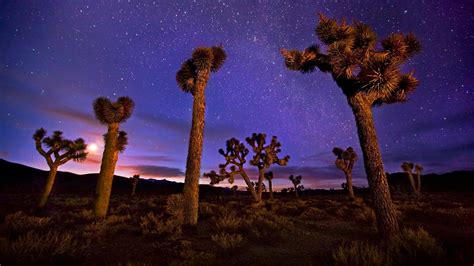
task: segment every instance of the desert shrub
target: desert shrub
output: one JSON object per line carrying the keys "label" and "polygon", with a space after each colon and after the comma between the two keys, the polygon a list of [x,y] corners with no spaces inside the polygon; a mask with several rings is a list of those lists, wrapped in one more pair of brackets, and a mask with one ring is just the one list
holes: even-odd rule
{"label": "desert shrub", "polygon": [[130,215],[109,215],[106,219],[100,220],[95,220],[87,225],[83,228],[82,235],[88,239],[94,239],[117,233],[118,232],[123,231],[129,228],[128,222],[132,219]]}
{"label": "desert shrub", "polygon": [[87,209],[83,209],[79,211],[73,211],[66,213],[65,217],[62,216],[62,215],[58,218],[67,223],[74,223],[72,224],[81,223],[88,223],[95,220],[96,219],[94,215],[92,210]]}
{"label": "desert shrub", "polygon": [[183,218],[184,199],[182,195],[183,194],[173,194],[168,197],[166,201],[166,212],[174,218],[182,220]]}
{"label": "desert shrub", "polygon": [[364,223],[372,225],[375,225],[376,217],[375,218],[375,213],[372,208],[371,208],[367,206],[363,206],[355,210],[354,219],[357,222]]}
{"label": "desert shrub", "polygon": [[358,266],[387,266],[391,265],[390,259],[384,251],[380,247],[376,246],[363,242],[358,241],[354,241],[349,243],[345,243],[340,246],[333,252],[332,256],[333,264],[336,265],[347,266],[345,265]]}
{"label": "desert shrub", "polygon": [[214,214],[213,208],[213,204],[212,204],[205,202],[201,202],[199,205],[199,217],[204,219],[210,217],[212,217]]}
{"label": "desert shrub", "polygon": [[213,241],[221,248],[225,250],[232,250],[240,247],[243,246],[244,240],[242,236],[243,235],[238,234],[220,233],[211,236],[212,241]]}
{"label": "desert shrub", "polygon": [[169,265],[176,266],[188,265],[192,266],[199,265],[215,265],[215,255],[211,253],[194,249],[191,241],[185,240],[180,240],[176,242],[177,245],[171,248],[168,247],[165,252],[174,258],[170,261]]}
{"label": "desert shrub", "polygon": [[300,200],[292,200],[294,201],[289,201],[278,206],[276,210],[276,213],[283,215],[290,216],[297,216],[301,214],[304,210],[305,206],[306,205],[304,201]]}
{"label": "desert shrub", "polygon": [[293,228],[293,223],[287,218],[283,216],[278,215],[265,209],[255,209],[250,211],[247,211],[247,215],[244,219],[245,223],[245,228],[248,232],[253,237],[257,240],[263,240],[270,244],[271,243],[275,243],[285,237],[287,237]]}
{"label": "desert shrub", "polygon": [[174,238],[178,237],[181,233],[181,229],[182,221],[177,220],[172,217],[168,219],[164,219],[162,215],[155,215],[152,211],[146,215],[140,218],[141,222],[140,221],[140,226],[144,235],[161,236],[168,236]]}
{"label": "desert shrub", "polygon": [[442,248],[436,240],[427,232],[421,228],[415,230],[411,229],[405,229],[389,243],[389,251],[395,265],[441,265],[445,257],[445,254]]}
{"label": "desert shrub", "polygon": [[215,228],[220,232],[235,232],[239,229],[243,222],[241,218],[237,217],[237,216],[235,212],[225,212],[216,220],[215,224]]}
{"label": "desert shrub", "polygon": [[47,233],[29,232],[26,234],[14,239],[0,239],[0,257],[4,261],[11,261],[17,263],[32,263],[39,264],[71,260],[82,254],[89,244],[90,243],[78,243],[72,234],[68,233],[53,231],[48,231]]}
{"label": "desert shrub", "polygon": [[5,217],[5,224],[7,231],[10,236],[15,236],[24,234],[30,231],[38,231],[42,230],[51,224],[52,222],[50,217],[42,217],[30,216],[20,211],[15,213],[9,214]]}
{"label": "desert shrub", "polygon": [[319,209],[315,207],[311,207],[307,208],[301,213],[300,218],[301,218],[305,220],[322,220],[327,218],[328,216],[326,212]]}
{"label": "desert shrub", "polygon": [[335,265],[398,265],[402,266],[409,265],[444,265],[445,261],[445,254],[442,248],[435,239],[424,230],[420,228],[416,230],[408,229],[403,230],[399,235],[393,238],[390,242],[384,243],[384,245],[374,245],[362,242],[352,242],[348,244],[343,244],[332,254],[332,258]]}

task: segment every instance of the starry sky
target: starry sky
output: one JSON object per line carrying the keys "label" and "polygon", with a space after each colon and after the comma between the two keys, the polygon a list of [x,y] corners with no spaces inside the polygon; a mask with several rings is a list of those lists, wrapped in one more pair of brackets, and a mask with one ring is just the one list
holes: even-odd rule
{"label": "starry sky", "polygon": [[[384,106],[373,111],[386,171],[399,171],[401,162],[406,160],[423,164],[426,172],[440,173],[455,170],[474,170],[474,77],[472,70],[474,59],[474,6],[467,1],[263,1],[8,1],[3,0],[0,4],[0,158],[47,170],[46,162],[35,150],[31,134],[41,126],[49,131],[62,130],[67,138],[81,137],[98,148],[89,150],[89,158],[83,163],[70,162],[59,169],[79,173],[99,172],[103,144],[102,136],[107,128],[94,119],[91,102],[99,95],[115,99],[126,94],[136,101],[135,113],[121,128],[129,133],[129,145],[119,160],[116,174],[128,176],[137,173],[146,178],[162,178],[179,181],[183,180],[191,119],[192,95],[183,93],[177,86],[174,75],[196,46],[222,45],[229,56],[222,69],[211,76],[206,92],[207,101],[205,139],[202,166],[203,171],[214,169],[223,161],[217,152],[228,138],[236,137],[242,140],[255,131],[277,136],[282,144],[282,155],[292,155],[288,167],[274,167],[276,187],[289,187],[288,174],[302,174],[305,187],[318,188],[339,187],[344,180],[343,173],[335,169],[332,148],[352,146],[361,154],[353,116],[343,94],[328,74],[317,72],[306,75],[287,70],[279,53],[280,48],[301,49],[318,42],[314,32],[318,12],[337,18],[357,19],[371,25],[380,38],[395,32],[415,32],[425,49],[403,67],[404,71],[414,70],[421,83],[407,103]],[[367,186],[361,158],[354,168],[355,185]],[[202,177],[201,183],[210,182]]]}

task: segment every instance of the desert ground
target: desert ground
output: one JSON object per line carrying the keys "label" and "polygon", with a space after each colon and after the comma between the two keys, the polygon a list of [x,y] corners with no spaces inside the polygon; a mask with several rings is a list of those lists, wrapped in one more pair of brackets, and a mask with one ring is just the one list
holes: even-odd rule
{"label": "desert ground", "polygon": [[274,200],[266,199],[261,206],[253,205],[249,196],[244,192],[235,195],[208,196],[201,200],[199,211],[199,222],[197,228],[182,228],[182,198],[181,194],[163,195],[112,195],[109,216],[104,220],[95,220],[91,212],[93,198],[67,194],[53,195],[45,210],[38,212],[33,209],[37,200],[37,194],[1,194],[0,264],[5,265],[58,264],[77,265],[288,265],[471,265],[474,260],[474,202],[472,193],[425,193],[419,197],[399,193],[393,196],[403,232],[399,237],[387,243],[381,242],[377,232],[369,195],[360,195],[354,202],[340,192],[332,195],[303,195],[297,199],[291,194],[276,194]]}

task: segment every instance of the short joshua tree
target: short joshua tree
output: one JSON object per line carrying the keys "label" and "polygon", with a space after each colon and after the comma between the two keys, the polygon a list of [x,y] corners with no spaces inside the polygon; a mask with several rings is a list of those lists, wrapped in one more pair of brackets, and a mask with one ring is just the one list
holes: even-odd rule
{"label": "short joshua tree", "polygon": [[[81,162],[85,160],[87,155],[86,151],[87,146],[82,138],[79,138],[75,140],[68,140],[63,138],[63,133],[60,131],[54,131],[51,136],[46,137],[46,132],[42,127],[34,132],[33,138],[35,141],[36,150],[45,158],[50,169],[47,180],[42,193],[38,206],[39,208],[43,208],[47,201],[55,181],[55,179],[59,166],[64,164],[71,160]],[[44,144],[48,148],[46,152],[41,144]]]}
{"label": "short joshua tree", "polygon": [[264,173],[271,165],[276,164],[282,166],[286,166],[290,158],[288,155],[280,159],[278,155],[281,151],[281,144],[278,142],[277,137],[273,136],[270,143],[267,146],[265,141],[266,135],[264,134],[258,134],[254,133],[252,136],[246,139],[252,149],[254,155],[249,164],[257,167],[259,173],[257,182],[253,183],[248,175],[244,166],[247,161],[246,157],[249,153],[249,149],[245,148],[245,144],[234,138],[230,139],[226,142],[226,150],[220,148],[219,153],[225,158],[225,163],[219,165],[219,173],[213,171],[204,174],[205,177],[209,177],[211,180],[211,184],[216,184],[228,178],[229,183],[233,183],[235,175],[240,175],[244,180],[247,186],[248,191],[250,192],[255,202],[261,202],[264,185],[263,182],[265,178]]}
{"label": "short joshua tree", "polygon": [[336,157],[335,163],[336,167],[344,172],[346,178],[347,190],[350,198],[353,199],[355,198],[353,189],[352,180],[352,172],[354,164],[357,159],[357,155],[352,147],[349,147],[345,150],[341,148],[335,147],[333,150],[333,152]]}
{"label": "short joshua tree", "polygon": [[130,178],[131,180],[132,190],[131,194],[132,198],[134,196],[136,191],[136,187],[140,178],[140,175],[134,175]]}
{"label": "short joshua tree", "polygon": [[184,92],[193,94],[194,99],[193,103],[192,124],[190,134],[189,144],[183,193],[185,203],[184,208],[184,223],[188,225],[196,225],[198,218],[199,184],[201,162],[204,132],[205,108],[205,91],[211,72],[217,72],[222,66],[227,57],[225,51],[220,47],[199,47],[194,50],[191,58],[185,61],[176,75],[176,80],[179,86]]}
{"label": "short joshua tree", "polygon": [[301,185],[302,176],[300,175],[297,176],[291,175],[290,174],[289,179],[292,182],[294,191],[295,193],[295,197],[299,197],[299,193],[298,192],[303,190],[305,188]]}
{"label": "short joshua tree", "polygon": [[273,188],[272,183],[273,177],[273,173],[274,172],[270,171],[264,174],[265,179],[268,180],[268,184],[270,196],[270,199],[273,199]]}
{"label": "short joshua tree", "polygon": [[402,170],[407,174],[410,184],[412,191],[414,194],[418,194],[417,186],[416,186],[412,171],[413,171],[414,167],[414,164],[410,162],[403,162],[401,166]]}
{"label": "short joshua tree", "polygon": [[312,72],[318,69],[322,72],[329,73],[345,95],[354,115],[357,128],[369,185],[372,192],[374,206],[379,232],[383,237],[391,238],[399,232],[399,227],[395,208],[392,203],[388,184],[385,174],[382,158],[377,139],[376,131],[371,107],[406,101],[409,93],[415,90],[419,82],[411,73],[404,74],[400,71],[404,63],[422,50],[420,43],[414,34],[394,33],[381,41],[381,45],[377,47],[377,38],[376,34],[369,25],[356,21],[350,25],[344,19],[340,22],[320,14],[319,21],[316,27],[316,34],[321,42],[326,46],[326,53],[322,52],[317,45],[313,45],[302,51],[281,49],[287,69],[308,73]]}
{"label": "short joshua tree", "polygon": [[116,102],[111,102],[108,98],[100,97],[94,101],[93,106],[96,118],[99,122],[108,126],[108,130],[104,137],[105,144],[100,171],[97,183],[94,207],[94,213],[96,217],[103,218],[106,216],[111,192],[114,174],[119,152],[123,152],[128,142],[127,133],[123,131],[119,131],[119,125],[127,120],[131,115],[134,108],[134,101],[128,97],[119,97]]}
{"label": "short joshua tree", "polygon": [[423,171],[423,167],[419,164],[416,164],[415,166],[415,170],[417,178],[417,189],[419,195],[421,192],[421,172]]}
{"label": "short joshua tree", "polygon": [[233,185],[231,188],[231,190],[233,193],[234,198],[238,197],[237,196],[238,186],[237,185]]}

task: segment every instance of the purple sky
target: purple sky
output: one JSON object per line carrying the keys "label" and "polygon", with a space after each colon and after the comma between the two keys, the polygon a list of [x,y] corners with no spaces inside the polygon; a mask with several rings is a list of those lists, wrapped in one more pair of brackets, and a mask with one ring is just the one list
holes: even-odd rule
{"label": "purple sky", "polygon": [[[60,169],[79,173],[98,172],[105,128],[94,119],[91,103],[98,96],[118,97],[126,94],[136,101],[136,109],[132,117],[121,127],[129,133],[129,146],[119,159],[117,174],[128,175],[137,173],[143,176],[182,180],[185,165],[191,117],[192,96],[181,92],[175,83],[175,73],[196,47],[222,44],[229,57],[222,69],[212,76],[206,91],[207,103],[203,171],[215,169],[222,160],[217,150],[224,146],[226,138],[236,137],[242,140],[254,131],[278,136],[283,146],[282,155],[291,154],[290,165],[284,168],[274,167],[277,187],[289,187],[288,174],[302,174],[305,187],[339,187],[344,180],[342,172],[335,169],[331,148],[352,146],[360,153],[353,116],[344,96],[329,75],[318,72],[305,75],[287,70],[279,53],[281,47],[301,49],[318,42],[314,34],[318,11],[335,18],[357,19],[371,25],[381,38],[393,32],[414,32],[422,42],[424,50],[404,67],[405,71],[413,70],[422,83],[411,96],[409,102],[376,108],[374,114],[381,148],[387,172],[399,171],[400,163],[405,160],[423,164],[426,172],[444,172],[463,169],[474,170],[474,76],[471,69],[474,64],[474,6],[467,1],[358,1],[124,1],[0,1],[0,158],[46,169],[46,162],[35,150],[31,136],[36,128],[43,127],[49,131],[62,130],[68,138],[82,137],[89,143],[96,143],[99,147],[84,164],[68,163]],[[366,185],[362,160],[358,160],[354,171],[355,185]]]}

